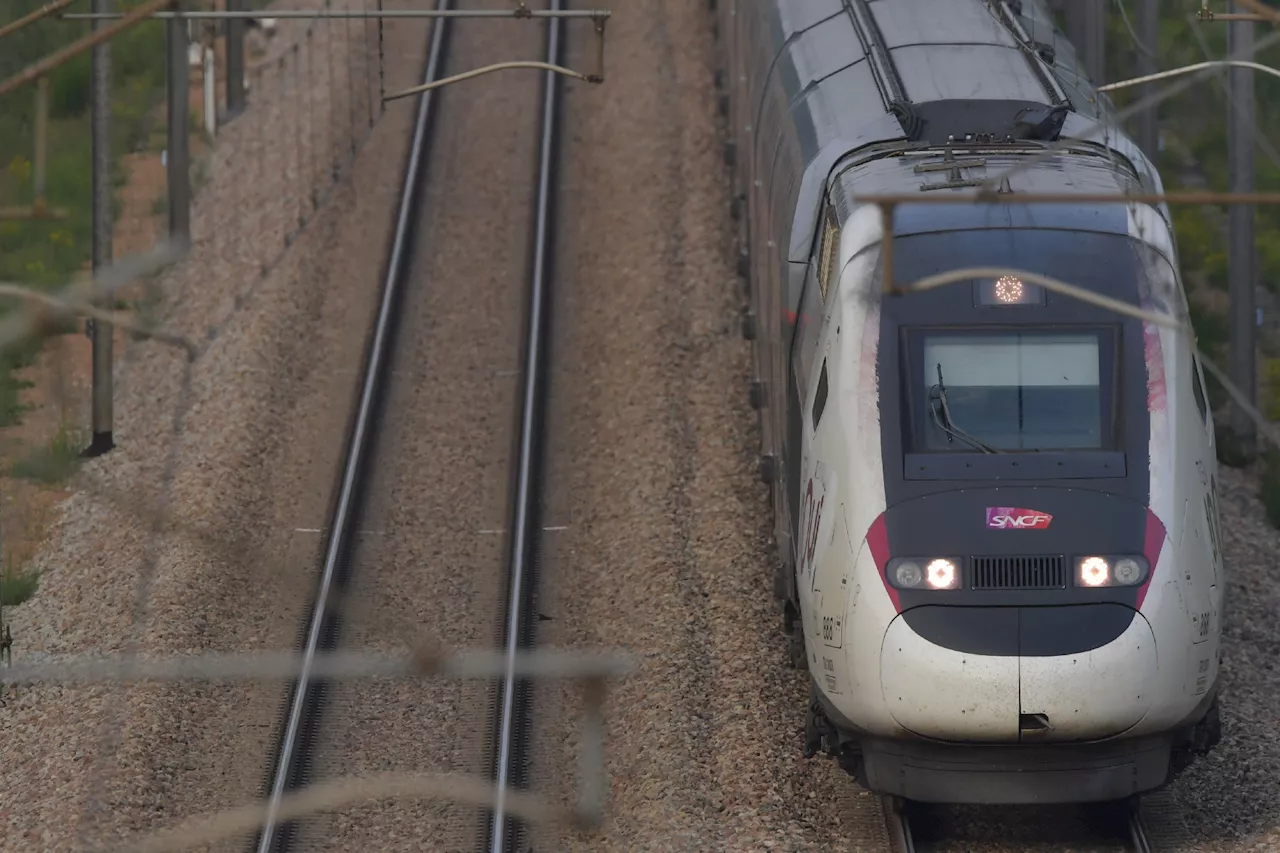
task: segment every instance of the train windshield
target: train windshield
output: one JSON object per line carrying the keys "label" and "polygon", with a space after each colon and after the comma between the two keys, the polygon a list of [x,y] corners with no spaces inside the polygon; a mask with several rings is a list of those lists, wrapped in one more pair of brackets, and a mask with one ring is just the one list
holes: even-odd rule
{"label": "train windshield", "polygon": [[912,369],[917,451],[990,453],[1103,449],[1110,431],[1105,428],[1103,379],[1107,370],[1102,331],[1068,332],[992,330],[922,332],[916,342],[917,365]]}

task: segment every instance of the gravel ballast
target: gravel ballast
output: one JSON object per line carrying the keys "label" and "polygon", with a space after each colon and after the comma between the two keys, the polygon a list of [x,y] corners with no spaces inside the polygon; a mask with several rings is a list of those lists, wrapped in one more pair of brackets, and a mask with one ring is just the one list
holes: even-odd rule
{"label": "gravel ballast", "polygon": [[[568,529],[547,533],[538,631],[543,642],[559,646],[623,648],[638,655],[641,671],[611,685],[606,712],[609,820],[600,838],[551,835],[534,838],[537,850],[663,851],[873,849],[884,840],[876,799],[858,791],[831,762],[802,760],[799,737],[806,694],[804,678],[786,667],[779,615],[771,591],[765,492],[752,475],[759,436],[746,398],[750,353],[736,325],[741,283],[735,274],[729,199],[713,90],[711,20],[704,4],[675,2],[618,3],[608,28],[608,79],[602,88],[567,87],[553,360],[550,483],[546,525]],[[567,799],[576,786],[575,751],[581,704],[576,690],[543,685],[536,696],[535,786]],[[569,37],[574,68],[589,63],[593,46],[585,31]]]}
{"label": "gravel ballast", "polygon": [[[193,339],[203,350],[192,366],[190,399],[176,448],[171,437],[175,413],[183,410],[183,356],[153,344],[131,344],[117,369],[116,451],[86,464],[82,481],[104,484],[71,498],[38,563],[42,585],[32,601],[6,611],[14,630],[14,661],[34,663],[52,655],[112,653],[135,641],[150,654],[292,648],[314,578],[314,537],[299,539],[294,529],[321,527],[393,217],[412,108],[391,107],[320,212],[265,279],[259,266],[282,251],[293,209],[267,209],[262,199],[294,199],[313,184],[298,168],[306,162],[277,130],[300,125],[309,111],[323,121],[331,84],[321,76],[305,99],[283,85],[252,91],[248,110],[221,134],[210,183],[197,197],[192,214],[194,248],[187,260],[162,277],[164,325]],[[245,683],[211,685],[20,688],[4,708],[4,761],[0,763],[0,848],[14,852],[93,849],[203,813],[249,802],[259,793],[284,685]],[[394,21],[385,27],[388,86],[417,83],[426,47],[426,24]],[[165,509],[182,531],[158,538],[141,508]],[[162,478],[174,450],[172,492],[166,495]],[[343,83],[339,109],[352,97]],[[334,56],[343,51],[335,29]]]}
{"label": "gravel ballast", "polygon": [[[677,0],[630,0],[612,5],[604,86],[567,83],[555,289],[550,465],[538,636],[549,645],[631,650],[642,669],[610,686],[607,716],[608,819],[600,836],[537,832],[534,850],[820,851],[884,849],[878,803],[827,760],[800,757],[807,677],[788,668],[770,583],[769,506],[753,472],[759,438],[746,395],[750,350],[737,334],[740,283],[715,101],[712,22],[704,4]],[[152,652],[291,648],[309,598],[322,526],[394,210],[413,106],[408,98],[391,104],[348,178],[270,276],[254,286],[258,249],[234,244],[212,225],[245,217],[245,198],[286,197],[287,176],[219,168],[196,206],[196,253],[166,281],[177,294],[168,324],[201,341],[208,325],[222,326],[193,368],[194,406],[186,416],[168,508],[211,542],[155,538],[138,514],[84,494],[74,497],[41,560],[40,593],[12,611],[16,661],[121,650],[136,634]],[[388,412],[396,421],[378,449],[382,467],[362,535],[361,572],[350,603],[348,647],[400,648],[423,635],[470,646],[494,642],[503,526],[531,192],[536,75],[509,71],[468,82],[443,104],[441,165],[433,162],[416,302],[408,304]],[[8,702],[0,782],[1,850],[76,851],[253,799],[263,780],[285,686],[249,683],[151,688],[23,688]],[[1271,580],[1280,534],[1266,525],[1252,475],[1222,471],[1222,512],[1230,590],[1224,669],[1224,743],[1172,788],[1197,849],[1214,852],[1280,849],[1280,746],[1275,713],[1279,596]],[[489,695],[480,685],[399,683],[341,687],[320,754],[320,776],[395,769],[479,771]],[[158,495],[181,385],[181,357],[151,346],[120,369],[116,452],[86,465],[86,474],[135,495]],[[474,811],[433,803],[367,805],[305,826],[310,847],[391,850],[468,850],[477,828]],[[538,685],[533,788],[566,802],[575,790],[579,698],[572,688]],[[532,27],[460,23],[450,71],[542,53]],[[418,82],[428,24],[387,23],[389,89]],[[1048,850],[1041,842],[1006,842],[986,818],[956,829],[963,850]],[[587,70],[595,60],[588,26],[570,25],[570,66]],[[221,137],[223,146],[267,118],[261,99]],[[139,591],[148,545],[159,544],[154,577]],[[316,108],[320,95],[277,110]]]}

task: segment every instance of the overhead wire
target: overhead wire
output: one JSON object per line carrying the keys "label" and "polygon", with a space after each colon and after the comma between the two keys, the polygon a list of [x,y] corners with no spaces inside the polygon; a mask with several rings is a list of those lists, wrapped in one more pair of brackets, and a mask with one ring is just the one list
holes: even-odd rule
{"label": "overhead wire", "polygon": [[[1256,118],[1256,110],[1245,110],[1246,122],[1255,141],[1274,165],[1280,170],[1280,153],[1260,128]],[[1193,15],[1187,15],[1191,25],[1191,31],[1206,60],[1214,60],[1212,51],[1205,37],[1200,24]],[[1213,75],[1213,80],[1220,92],[1228,98],[1232,109],[1239,109],[1241,104],[1229,85],[1222,78],[1222,73]],[[1246,67],[1280,77],[1280,71],[1262,64],[1252,63]]]}
{"label": "overhead wire", "polygon": [[[1080,135],[1062,139],[1046,145],[1043,150],[981,181],[979,187],[981,192],[994,193],[1005,182],[1014,176],[1030,169],[1061,153],[1072,145],[1092,138],[1100,133],[1109,133],[1111,125],[1119,126],[1125,121],[1198,83],[1208,72],[1204,70],[1189,74],[1118,112],[1107,121],[1096,121]],[[1255,42],[1252,47],[1233,54],[1230,59],[1249,59],[1257,52],[1280,42],[1280,29],[1276,32]]]}

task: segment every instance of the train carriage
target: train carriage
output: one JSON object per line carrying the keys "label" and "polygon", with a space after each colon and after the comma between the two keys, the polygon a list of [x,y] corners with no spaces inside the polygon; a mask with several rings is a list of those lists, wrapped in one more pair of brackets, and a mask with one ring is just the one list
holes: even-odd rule
{"label": "train carriage", "polygon": [[[1168,211],[1163,205],[1018,202],[1019,195],[1162,192],[1160,177],[1140,149],[1109,122],[1110,103],[1091,83],[1041,0],[717,0],[730,132],[728,146],[750,292],[743,330],[753,342],[753,402],[761,413],[761,476],[770,485],[791,662],[811,672],[806,752],[826,751],[872,790],[923,801],[1009,803],[1114,800],[1157,788],[1220,738],[1217,696],[1223,580],[1212,425],[1200,369],[1187,338],[1174,330],[1050,291],[1031,279],[1043,275],[1181,319],[1187,312]],[[866,195],[959,193],[1017,166],[1001,188],[1007,205],[899,203],[892,219],[894,279],[902,283],[959,268],[986,271],[935,290],[882,297],[884,217]]]}

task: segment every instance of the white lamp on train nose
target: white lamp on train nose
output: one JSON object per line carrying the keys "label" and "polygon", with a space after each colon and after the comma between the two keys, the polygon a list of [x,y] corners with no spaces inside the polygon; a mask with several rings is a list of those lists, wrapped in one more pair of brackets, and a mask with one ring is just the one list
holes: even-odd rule
{"label": "white lamp on train nose", "polygon": [[1110,567],[1105,559],[1098,557],[1088,557],[1080,563],[1080,579],[1087,586],[1095,587],[1105,585],[1109,579]]}
{"label": "white lamp on train nose", "polygon": [[1140,578],[1142,573],[1142,567],[1135,560],[1126,557],[1118,560],[1113,568],[1113,572],[1116,582],[1120,584],[1129,585],[1135,584]]}
{"label": "white lamp on train nose", "polygon": [[1024,292],[1023,282],[1016,277],[1005,275],[997,279],[995,285],[995,296],[1001,303],[1016,304],[1023,300]]}
{"label": "white lamp on train nose", "polygon": [[923,579],[923,575],[920,568],[915,562],[905,561],[898,564],[895,571],[895,579],[898,586],[908,588],[916,587]]}
{"label": "white lamp on train nose", "polygon": [[952,561],[939,558],[931,561],[926,568],[928,585],[934,589],[949,589],[954,586],[957,576],[956,566]]}
{"label": "white lamp on train nose", "polygon": [[953,590],[960,588],[962,578],[961,569],[962,561],[958,558],[908,558],[891,559],[886,568],[886,579],[894,586],[900,589]]}

